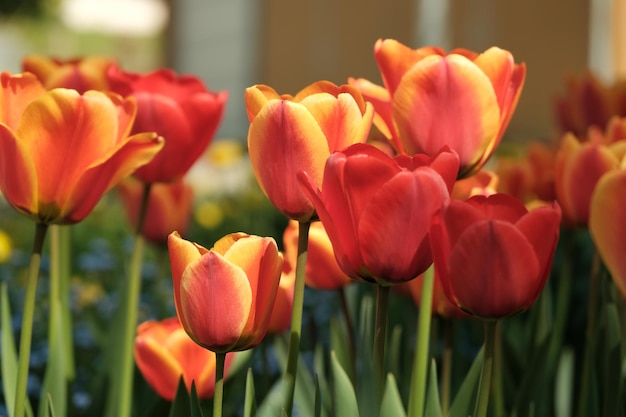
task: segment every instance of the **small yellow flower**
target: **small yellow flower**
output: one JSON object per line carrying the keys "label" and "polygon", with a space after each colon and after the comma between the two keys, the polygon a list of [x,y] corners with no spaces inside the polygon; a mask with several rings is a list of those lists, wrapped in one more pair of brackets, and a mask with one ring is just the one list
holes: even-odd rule
{"label": "small yellow flower", "polygon": [[223,221],[224,217],[224,213],[222,209],[219,205],[214,202],[210,201],[204,201],[198,205],[195,214],[196,221],[202,226],[208,229],[212,229],[216,227]]}
{"label": "small yellow flower", "polygon": [[0,263],[5,263],[10,259],[12,251],[12,243],[11,239],[7,233],[0,229]]}

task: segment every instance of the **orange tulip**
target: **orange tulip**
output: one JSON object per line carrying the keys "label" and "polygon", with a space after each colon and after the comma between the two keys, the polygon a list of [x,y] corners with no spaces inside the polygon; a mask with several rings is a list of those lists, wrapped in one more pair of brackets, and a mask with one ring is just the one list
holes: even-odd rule
{"label": "orange tulip", "polygon": [[174,288],[174,296],[177,313],[183,326],[192,339],[205,348],[218,352],[225,352],[249,349],[261,342],[267,330],[283,267],[283,258],[273,238],[248,235],[243,233],[234,233],[223,237],[209,250],[197,244],[182,239],[178,233],[174,232],[169,236],[168,243]]}
{"label": "orange tulip", "polygon": [[[141,234],[149,241],[157,245],[166,245],[169,234],[175,231],[185,234],[190,221],[193,201],[193,189],[181,179],[171,183],[156,183],[151,185],[145,221]],[[139,214],[139,209],[145,185],[134,178],[129,178],[120,183],[118,187],[119,194],[130,223],[135,230]]]}
{"label": "orange tulip", "polygon": [[455,181],[451,194],[451,198],[459,200],[465,200],[476,195],[490,195],[495,193],[499,183],[499,178],[497,174],[483,169],[468,177]]}
{"label": "orange tulip", "polygon": [[188,75],[177,76],[172,70],[162,69],[144,75],[135,73],[125,72],[114,65],[109,68],[107,74],[112,90],[126,97],[131,96],[137,100],[138,111],[132,132],[155,131],[166,140],[163,151],[148,164],[135,172],[134,176],[146,183],[173,181],[183,176],[204,152],[212,140],[222,119],[228,94],[224,91],[216,93],[207,90],[203,83],[199,78]]}
{"label": "orange tulip", "polygon": [[557,204],[537,208],[529,212],[519,200],[506,194],[495,194],[488,197],[476,196],[465,201],[451,200],[434,218],[430,233],[431,244],[435,268],[448,299],[469,314],[482,318],[495,319],[513,315],[526,310],[532,305],[542,290],[549,276],[560,230],[561,212]]}
{"label": "orange tulip", "polygon": [[[317,221],[312,223],[309,228],[308,249],[305,277],[305,282],[309,287],[320,290],[335,290],[345,286],[353,281],[344,273],[337,263],[331,242],[322,223]],[[297,222],[292,220],[288,224],[283,235],[283,239],[285,250],[285,256],[289,263],[295,267],[297,256],[299,228]]]}
{"label": "orange tulip", "polygon": [[626,250],[626,209],[626,171],[622,169],[607,173],[600,178],[592,195],[590,208],[589,229],[595,245],[615,284],[622,296],[626,298],[626,258],[624,254]]}
{"label": "orange tulip", "polygon": [[74,90],[62,89],[46,90],[33,74],[12,75],[2,72],[0,79],[0,189],[9,203],[21,213],[40,223],[69,224],[79,222],[89,214],[103,194],[140,166],[150,161],[163,145],[163,141],[153,133],[146,133],[128,137],[136,109],[134,100],[123,99],[117,95],[90,91],[81,96]]}
{"label": "orange tulip", "polygon": [[307,222],[314,214],[313,205],[299,187],[296,177],[297,171],[304,170],[317,185],[321,185],[324,163],[332,152],[341,150],[352,144],[366,142],[374,113],[371,104],[365,102],[361,94],[354,87],[346,85],[338,86],[326,81],[320,81],[305,88],[294,97],[286,95],[281,96],[268,86],[258,85],[246,89],[245,101],[249,119],[248,146],[252,166],[259,185],[275,207],[289,218]]}
{"label": "orange tulip", "polygon": [[109,66],[116,62],[113,59],[99,56],[90,56],[82,58],[63,60],[55,58],[38,55],[27,55],[22,62],[22,70],[35,74],[40,80],[46,89],[61,88],[66,88],[75,89],[81,94],[89,90],[94,90],[105,91],[109,90],[109,84],[106,75],[106,71]]}
{"label": "orange tulip", "polygon": [[[179,382],[182,376],[188,391],[191,392],[191,385],[193,380],[199,399],[212,398],[214,392],[216,359],[215,353],[201,347],[190,338],[182,327],[177,317],[173,317],[160,321],[153,320],[142,323],[138,326],[134,349],[134,355],[137,366],[148,384],[163,398],[169,401],[174,400]],[[227,374],[233,358],[233,353],[226,356],[224,373]]]}
{"label": "orange tulip", "polygon": [[588,222],[591,196],[599,179],[608,172],[616,169],[620,166],[620,161],[626,151],[626,140],[609,143],[608,139],[610,135],[604,136],[599,133],[590,135],[589,140],[583,143],[571,134],[565,134],[555,160],[555,183],[557,199],[563,210],[564,219],[568,224],[586,226]]}
{"label": "orange tulip", "polygon": [[271,314],[268,327],[268,333],[273,334],[279,334],[284,332],[290,328],[292,315],[294,293],[295,289],[295,264],[291,265],[285,260],[278,289]]}
{"label": "orange tulip", "polygon": [[456,49],[447,55],[439,48],[427,47],[414,50],[392,39],[380,40],[374,46],[374,54],[383,78],[385,93],[382,88],[366,80],[351,80],[374,105],[378,117],[374,120],[380,130],[387,133],[399,152],[410,154],[425,153],[432,156],[446,145],[456,152],[460,159],[459,178],[470,175],[482,167],[496,149],[516,107],[524,83],[526,70],[524,64],[515,64],[512,55],[507,51],[493,47],[480,54],[462,49]]}
{"label": "orange tulip", "polygon": [[[435,274],[433,284],[432,305],[431,312],[445,318],[464,318],[469,316],[456,305],[451,302],[446,296],[440,279],[435,270]],[[401,284],[413,300],[416,306],[420,307],[424,274],[421,274],[416,278],[405,283]],[[399,286],[393,286],[394,289]]]}

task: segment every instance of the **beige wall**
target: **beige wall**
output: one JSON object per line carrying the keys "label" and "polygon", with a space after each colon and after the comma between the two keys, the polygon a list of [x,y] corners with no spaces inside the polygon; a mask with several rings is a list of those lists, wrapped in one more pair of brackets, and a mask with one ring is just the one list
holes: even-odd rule
{"label": "beige wall", "polygon": [[[265,0],[260,12],[261,36],[259,43],[259,69],[257,82],[267,83],[281,92],[293,93],[308,84],[323,78],[338,83],[345,82],[348,76],[366,77],[374,81],[380,81],[372,50],[376,39],[390,37],[417,48],[415,23],[418,19],[417,2],[405,0],[323,0],[313,1]],[[514,139],[545,138],[551,136],[553,131],[551,101],[563,87],[563,76],[568,73],[580,74],[587,66],[588,18],[589,0],[530,0],[520,1],[498,0],[449,0],[450,7],[449,14],[451,45],[482,51],[493,44],[512,51],[517,61],[526,61],[528,72],[525,89],[507,135]]]}

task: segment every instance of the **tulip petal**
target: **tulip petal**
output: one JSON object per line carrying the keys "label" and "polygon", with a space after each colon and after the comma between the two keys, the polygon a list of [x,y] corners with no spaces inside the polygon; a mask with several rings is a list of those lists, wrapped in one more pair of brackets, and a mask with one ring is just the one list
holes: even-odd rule
{"label": "tulip petal", "polygon": [[185,371],[183,374],[185,383],[189,392],[191,389],[191,383],[195,380],[196,389],[200,398],[207,398],[213,396],[214,386],[214,378],[216,362],[215,353],[191,341],[189,337],[182,327],[170,334],[166,346],[170,354],[179,365]]}
{"label": "tulip petal", "polygon": [[245,105],[249,121],[251,122],[267,102],[271,99],[280,99],[280,95],[272,88],[266,85],[256,85],[248,88],[247,87],[244,93],[244,97]]}
{"label": "tulip petal", "polygon": [[626,209],[626,171],[621,170],[608,173],[600,179],[592,196],[590,212],[589,229],[596,247],[604,263],[610,272],[613,279],[622,296],[626,298],[626,256],[623,255],[626,251]]}
{"label": "tulip petal", "polygon": [[449,277],[457,305],[474,315],[481,317],[496,318],[514,314],[531,304],[534,300],[537,285],[535,281],[541,272],[539,264],[533,248],[523,235],[511,223],[495,220],[474,223],[460,237],[450,254],[449,267]]}
{"label": "tulip petal", "polygon": [[134,354],[135,360],[145,379],[156,392],[162,397],[170,401],[174,399],[180,377],[183,373],[183,369],[180,365],[169,352],[167,348],[159,341],[149,337],[138,337],[136,340]]}
{"label": "tulip petal", "polygon": [[225,352],[231,350],[232,346],[236,344],[241,336],[251,311],[253,296],[248,278],[241,268],[229,262],[222,256],[215,252],[208,252],[198,259],[189,264],[183,273],[180,284],[181,309],[187,325],[186,329],[194,340],[201,345],[216,352]]}
{"label": "tulip petal", "polygon": [[480,212],[482,217],[486,219],[496,219],[513,223],[517,222],[521,218],[528,213],[528,211],[522,202],[516,198],[510,195],[501,193],[497,193],[488,196],[478,195],[467,200],[467,203],[475,208]]}
{"label": "tulip petal", "polygon": [[407,281],[424,272],[432,262],[431,254],[427,238],[433,214],[449,196],[446,185],[440,175],[434,170],[425,167],[412,172],[401,172],[383,185],[363,212],[358,225],[358,238],[364,263],[372,275],[384,282],[398,282]]}
{"label": "tulip petal", "polygon": [[174,231],[168,236],[168,249],[172,275],[175,306],[178,316],[184,328],[188,330],[189,326],[181,309],[182,303],[180,290],[182,277],[185,270],[189,264],[200,258],[203,254],[209,252],[206,248],[181,238],[178,232]]}
{"label": "tulip petal", "polygon": [[20,75],[12,75],[7,72],[2,72],[0,76],[0,122],[8,126],[10,129],[15,130],[24,111],[29,104],[47,91],[33,74],[29,73],[25,73]]}
{"label": "tulip petal", "polygon": [[5,198],[15,209],[24,214],[32,217],[32,214],[37,212],[37,172],[26,146],[23,142],[16,139],[12,131],[9,130],[7,126],[0,124],[0,188]]}
{"label": "tulip petal", "polygon": [[[266,104],[250,125],[248,136],[248,146],[252,165],[259,184],[274,206],[290,218],[298,220],[305,220],[313,214],[313,207],[298,185],[296,179],[296,173],[301,170],[307,172],[319,187],[322,181],[324,163],[330,154],[329,146],[322,129],[304,105],[291,102],[276,100]],[[272,161],[268,161],[268,155],[272,155]]]}
{"label": "tulip petal", "polygon": [[443,58],[435,55],[423,59],[408,72],[404,76],[393,99],[393,113],[404,148],[408,154],[423,153],[433,155],[441,149],[443,145],[448,145],[458,153],[462,169],[470,168],[478,162],[489,145],[496,138],[500,125],[500,112],[490,79],[474,63],[459,55],[453,55]]}

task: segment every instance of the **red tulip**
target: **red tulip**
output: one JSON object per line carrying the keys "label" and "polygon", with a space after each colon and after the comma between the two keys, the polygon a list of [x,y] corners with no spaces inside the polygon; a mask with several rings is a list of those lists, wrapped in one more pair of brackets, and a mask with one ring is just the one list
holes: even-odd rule
{"label": "red tulip", "polygon": [[451,200],[435,217],[431,230],[431,240],[434,263],[445,292],[450,301],[469,314],[483,318],[495,319],[513,315],[529,308],[541,292],[548,278],[559,234],[561,211],[557,204],[537,208],[529,212],[519,200],[506,194],[495,194],[488,197],[476,196],[466,201]]}
{"label": "red tulip", "polygon": [[446,144],[459,155],[460,163],[459,177],[469,176],[483,166],[497,147],[516,107],[525,79],[525,64],[515,64],[512,55],[507,51],[494,47],[480,54],[459,48],[446,55],[443,50],[431,47],[412,49],[394,40],[377,40],[373,51],[388,94],[384,95],[378,86],[363,80],[352,80],[355,86],[360,88],[367,100],[371,100],[379,117],[375,121],[382,133],[387,132],[398,151],[412,155],[418,153],[434,155]]}
{"label": "red tulip", "polygon": [[136,109],[134,100],[121,98],[117,95],[91,91],[80,96],[76,91],[67,89],[54,89],[48,92],[34,76],[28,73],[13,76],[3,72],[0,76],[0,188],[6,199],[17,211],[40,223],[69,224],[79,222],[89,214],[103,194],[136,169],[150,161],[163,145],[163,141],[151,132],[128,137]]}
{"label": "red tulip", "polygon": [[431,158],[425,155],[390,157],[371,145],[359,144],[333,154],[326,164],[321,192],[311,177],[301,171],[300,177],[303,188],[313,203],[332,243],[339,266],[350,277],[386,285],[410,280],[426,270],[432,262],[428,236],[432,216],[447,199],[458,171],[458,159],[454,153],[442,152]]}
{"label": "red tulip", "polygon": [[[441,281],[435,270],[435,274],[433,284],[432,303],[431,312],[445,318],[463,318],[467,317],[467,314],[457,306],[450,301],[445,294]],[[424,274],[422,274],[414,279],[402,284],[408,292],[408,293],[413,300],[416,306],[420,306],[422,294],[422,290]],[[399,286],[395,286],[394,289]]]}
{"label": "red tulip", "polygon": [[181,238],[178,233],[174,232],[169,236],[168,243],[172,272],[175,304],[178,316],[184,328],[194,341],[204,347],[216,352],[225,352],[249,349],[261,342],[266,333],[279,284],[283,263],[283,256],[278,251],[276,243],[272,238],[255,236],[239,233],[230,234],[218,240],[210,250]]}
{"label": "red tulip", "polygon": [[81,94],[89,90],[94,90],[105,91],[109,90],[109,83],[106,76],[106,72],[109,66],[115,63],[114,59],[98,56],[90,56],[82,58],[63,60],[55,58],[38,55],[27,55],[22,62],[22,69],[27,72],[30,72],[37,76],[46,89],[61,88],[66,88],[75,89]]}
{"label": "red tulip", "polygon": [[[322,290],[335,290],[345,286],[353,281],[344,273],[337,263],[331,242],[321,222],[312,222],[309,228],[307,259],[305,277],[305,284],[312,288]],[[285,250],[285,256],[289,263],[295,267],[297,257],[299,228],[297,222],[292,220],[289,223],[283,234],[283,239]]]}
{"label": "red tulip", "polygon": [[[148,321],[138,325],[134,349],[134,355],[137,366],[147,382],[161,397],[169,401],[174,400],[181,375],[189,392],[193,380],[198,398],[204,399],[213,397],[214,392],[216,359],[215,353],[201,347],[190,338],[182,327],[177,317],[173,317],[160,321]],[[233,353],[226,356],[224,373],[227,374],[233,359]]]}
{"label": "red tulip", "polygon": [[[190,221],[193,199],[193,189],[181,179],[171,183],[156,183],[151,185],[144,225],[141,232],[146,239],[157,245],[167,244],[168,235],[174,231],[185,234]],[[119,184],[118,189],[125,211],[134,230],[137,226],[140,205],[145,184],[133,178],[129,178]]]}
{"label": "red tulip", "polygon": [[321,184],[324,164],[332,152],[341,150],[352,144],[365,142],[371,126],[373,111],[371,104],[365,102],[357,89],[347,85],[338,86],[326,81],[320,81],[305,88],[294,97],[285,95],[281,96],[268,86],[258,85],[246,89],[245,100],[250,123],[248,135],[248,148],[253,169],[259,185],[275,207],[289,218],[305,222],[314,216],[313,205],[298,185],[296,175],[298,171],[304,170],[318,186]]}
{"label": "red tulip", "polygon": [[122,95],[135,97],[138,104],[137,118],[133,127],[133,132],[154,131],[165,139],[164,149],[152,162],[136,172],[134,176],[146,183],[173,181],[183,176],[208,147],[214,136],[223,115],[227,96],[225,91],[217,93],[208,91],[200,79],[189,75],[177,76],[173,71],[162,69],[144,75],[122,71],[114,65],[109,68],[107,74],[112,90]]}

